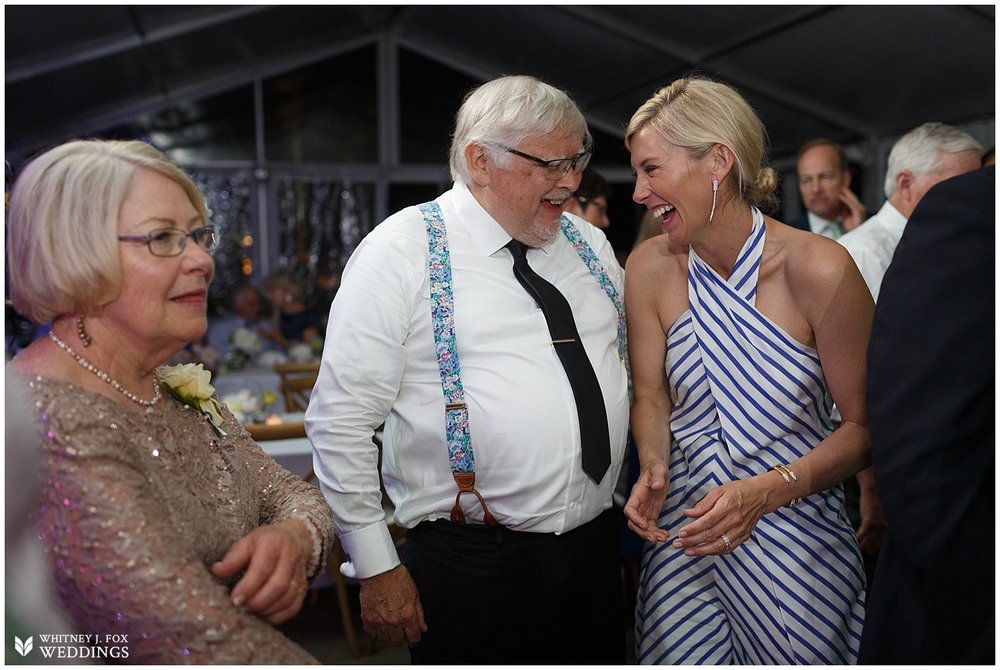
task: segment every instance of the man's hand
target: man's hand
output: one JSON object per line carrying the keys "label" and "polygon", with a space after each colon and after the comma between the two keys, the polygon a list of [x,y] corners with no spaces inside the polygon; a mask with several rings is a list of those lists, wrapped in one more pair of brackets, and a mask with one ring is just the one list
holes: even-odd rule
{"label": "man's hand", "polygon": [[407,569],[400,565],[391,570],[369,578],[361,580],[360,592],[361,614],[365,631],[380,640],[390,643],[395,646],[418,644],[427,628],[417,588]]}
{"label": "man's hand", "polygon": [[839,197],[841,205],[842,218],[841,222],[845,232],[851,231],[861,225],[867,218],[867,210],[849,187],[846,184],[841,190]]}
{"label": "man's hand", "polygon": [[869,489],[861,488],[859,501],[860,523],[856,533],[856,537],[863,552],[870,555],[878,552],[887,528],[886,518],[878,496],[874,488]]}

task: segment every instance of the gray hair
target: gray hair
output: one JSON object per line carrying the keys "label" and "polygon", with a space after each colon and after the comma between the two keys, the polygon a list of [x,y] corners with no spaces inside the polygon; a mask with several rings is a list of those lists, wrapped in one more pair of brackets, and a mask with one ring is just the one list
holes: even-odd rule
{"label": "gray hair", "polygon": [[451,146],[449,163],[452,177],[457,182],[469,183],[471,177],[464,154],[466,147],[474,143],[482,145],[489,151],[498,165],[504,166],[509,154],[496,151],[496,145],[514,147],[526,138],[541,136],[560,129],[579,134],[584,147],[591,146],[591,136],[584,117],[567,93],[530,76],[505,76],[486,83],[468,94],[458,112]]}
{"label": "gray hair", "polygon": [[129,194],[133,176],[140,169],[151,170],[172,180],[181,186],[204,222],[208,220],[204,202],[198,189],[187,174],[151,145],[138,141],[76,140],[53,148],[32,160],[18,177],[11,192],[8,219],[8,245],[10,295],[17,312],[39,324],[68,313],[93,314],[118,297],[122,282],[119,248],[117,237],[119,211]]}
{"label": "gray hair", "polygon": [[917,175],[928,175],[939,171],[940,153],[959,153],[967,151],[975,151],[981,155],[983,150],[979,142],[962,130],[939,122],[928,122],[910,131],[898,140],[889,154],[884,186],[885,197],[889,198],[897,192],[896,178],[901,171],[907,170]]}

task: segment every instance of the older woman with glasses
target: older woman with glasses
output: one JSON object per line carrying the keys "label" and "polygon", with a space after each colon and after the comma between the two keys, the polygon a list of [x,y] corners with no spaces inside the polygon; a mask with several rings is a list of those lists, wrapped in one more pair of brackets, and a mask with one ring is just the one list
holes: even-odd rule
{"label": "older woman with glasses", "polygon": [[206,331],[206,296],[214,271],[213,252],[219,232],[207,223],[206,209],[193,181],[155,149],[141,142],[74,141],[46,152],[26,167],[12,191],[8,228],[10,292],[16,309],[38,323],[52,322],[49,336],[36,341],[11,362],[12,379],[25,386],[41,436],[42,471],[39,531],[60,598],[80,632],[123,641],[129,663],[312,663],[316,660],[274,628],[299,612],[308,579],[317,573],[330,542],[331,514],[319,491],[284,470],[266,455],[214,396],[207,373],[198,366],[161,367],[173,354]]}

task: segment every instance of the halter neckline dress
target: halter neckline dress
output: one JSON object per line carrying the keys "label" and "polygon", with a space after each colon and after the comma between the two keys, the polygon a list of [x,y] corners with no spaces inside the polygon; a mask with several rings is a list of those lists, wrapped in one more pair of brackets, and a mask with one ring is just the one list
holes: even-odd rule
{"label": "halter neckline dress", "polygon": [[[690,558],[668,542],[644,547],[636,623],[637,660],[641,663],[690,664],[855,664],[864,616],[864,574],[861,553],[844,509],[843,488],[839,486],[804,498],[803,503],[762,516],[750,538],[726,555]],[[690,249],[688,276],[689,309],[668,329],[666,370],[672,401],[669,491],[658,522],[674,536],[690,521],[682,514],[712,489],[727,482],[763,473],[774,465],[791,463],[807,453],[833,430],[830,414],[832,403],[816,350],[797,342],[756,309],[755,301],[766,230],[761,212],[754,207],[752,230],[729,277],[724,279]]]}

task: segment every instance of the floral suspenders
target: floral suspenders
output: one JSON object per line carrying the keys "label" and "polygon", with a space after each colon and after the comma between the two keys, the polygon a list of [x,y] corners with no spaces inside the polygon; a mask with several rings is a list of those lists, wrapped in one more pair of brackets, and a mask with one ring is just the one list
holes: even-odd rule
{"label": "floral suspenders", "polygon": [[[428,240],[429,256],[428,262],[433,332],[445,404],[446,432],[449,459],[453,476],[459,488],[451,514],[451,520],[456,523],[466,523],[459,501],[463,493],[471,493],[479,500],[484,512],[484,521],[489,525],[497,525],[497,521],[489,510],[484,498],[475,488],[475,462],[470,433],[467,407],[463,388],[454,327],[454,301],[450,257],[446,230],[439,205],[433,201],[418,206],[424,218]],[[596,254],[567,216],[561,218],[561,230],[615,306],[618,317],[618,348],[620,361],[624,365],[626,356],[624,312],[617,292]]]}

